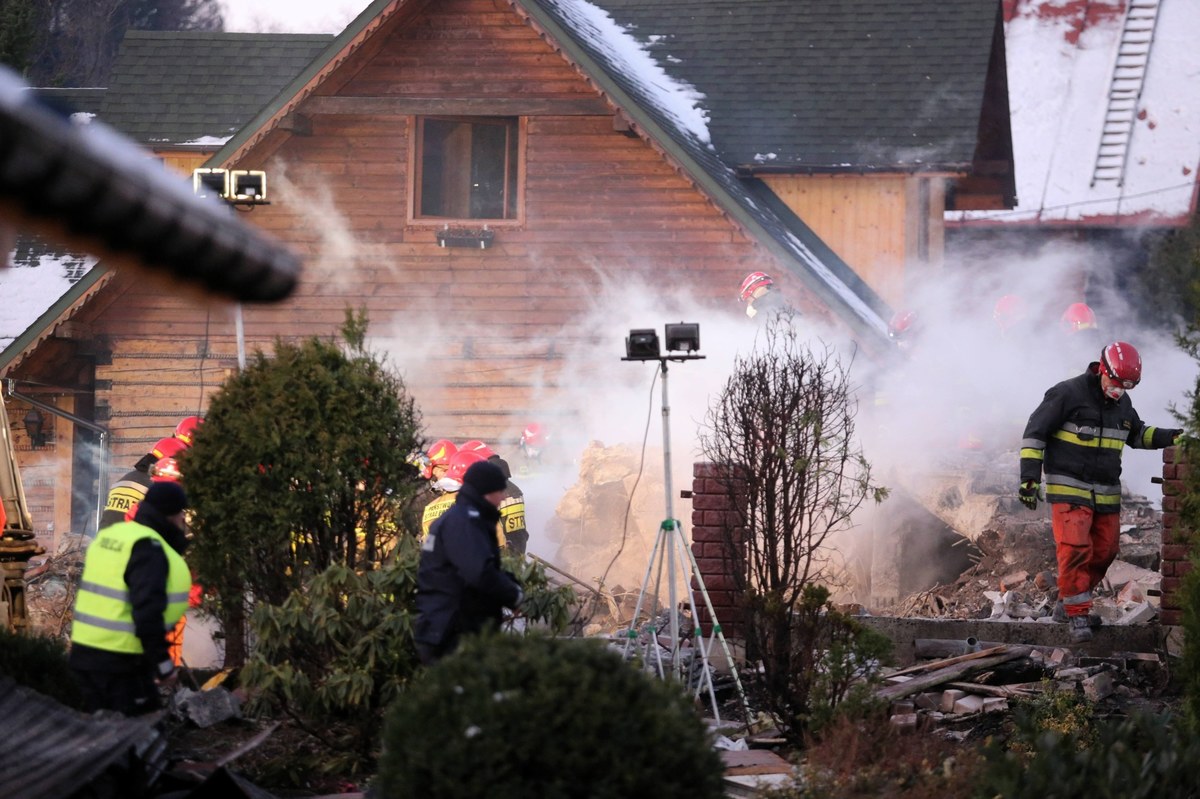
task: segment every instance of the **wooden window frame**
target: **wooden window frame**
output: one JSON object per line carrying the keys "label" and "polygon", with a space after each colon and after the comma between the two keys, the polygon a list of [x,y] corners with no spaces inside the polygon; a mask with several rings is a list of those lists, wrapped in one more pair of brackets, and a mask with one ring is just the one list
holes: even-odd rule
{"label": "wooden window frame", "polygon": [[418,215],[423,171],[421,152],[424,119],[461,122],[476,122],[492,119],[515,119],[511,116],[475,116],[428,114],[409,116],[409,153],[407,226],[438,228],[448,225],[459,227],[478,227],[485,225],[491,228],[513,228],[523,226],[525,221],[527,116],[515,116],[517,136],[517,156],[515,189],[516,195],[514,218],[486,218],[426,217]]}

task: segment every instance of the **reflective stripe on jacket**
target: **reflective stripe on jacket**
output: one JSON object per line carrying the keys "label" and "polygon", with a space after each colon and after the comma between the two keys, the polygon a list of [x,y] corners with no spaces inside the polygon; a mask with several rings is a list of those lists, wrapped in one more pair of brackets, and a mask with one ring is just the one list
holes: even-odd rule
{"label": "reflective stripe on jacket", "polygon": [[141,655],[145,649],[136,634],[130,593],[124,577],[134,545],[146,538],[157,539],[168,562],[166,593],[167,602],[163,618],[163,631],[172,630],[187,609],[192,578],[186,562],[154,529],[135,522],[121,522],[100,530],[88,548],[74,609],[71,641],[102,650]]}
{"label": "reflective stripe on jacket", "polygon": [[1101,390],[1097,363],[1092,363],[1086,373],[1057,384],[1047,391],[1042,402],[1030,417],[1023,436],[1020,454],[1020,481],[1041,482],[1043,471],[1047,501],[1087,506],[1099,512],[1118,512],[1121,504],[1121,455],[1126,445],[1136,448],[1157,449],[1171,445],[1172,433],[1143,423],[1126,394],[1116,401],[1106,399]]}

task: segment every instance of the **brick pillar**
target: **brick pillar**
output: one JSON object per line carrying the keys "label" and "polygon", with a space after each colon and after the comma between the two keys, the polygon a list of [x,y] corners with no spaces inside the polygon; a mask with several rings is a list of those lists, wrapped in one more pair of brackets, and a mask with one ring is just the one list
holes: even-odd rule
{"label": "brick pillar", "polygon": [[[709,463],[695,463],[693,471],[692,506],[692,552],[722,631],[727,638],[743,638],[741,603],[733,576],[729,573],[730,560],[725,549],[727,538],[732,531],[736,536],[740,519],[737,513],[731,510],[731,501],[725,471],[720,465]],[[700,618],[698,620],[704,635],[711,635],[713,622],[694,578],[692,586]]]}
{"label": "brick pillar", "polygon": [[1192,532],[1184,527],[1180,517],[1180,497],[1184,491],[1183,480],[1187,477],[1189,468],[1181,450],[1175,446],[1163,450],[1163,529],[1161,559],[1161,592],[1159,622],[1165,626],[1178,626],[1182,624],[1182,606],[1179,596],[1180,579],[1192,569],[1190,558],[1192,549],[1191,538]]}

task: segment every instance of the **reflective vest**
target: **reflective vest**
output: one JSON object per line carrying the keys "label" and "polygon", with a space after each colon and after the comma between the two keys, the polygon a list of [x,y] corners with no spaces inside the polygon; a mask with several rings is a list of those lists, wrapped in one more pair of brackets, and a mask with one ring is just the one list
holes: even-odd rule
{"label": "reflective vest", "polygon": [[166,589],[167,603],[163,618],[163,632],[171,631],[187,610],[191,579],[187,563],[155,530],[135,522],[121,522],[100,530],[88,548],[74,608],[71,641],[106,651],[141,655],[145,650],[136,634],[129,591],[124,576],[134,544],[146,538],[157,539],[167,559],[169,567]]}
{"label": "reflective vest", "polygon": [[421,525],[423,539],[428,536],[432,524],[454,504],[457,494],[456,492],[447,492],[436,497],[427,504],[423,511]]}
{"label": "reflective vest", "polygon": [[[422,540],[427,539],[433,523],[454,505],[458,492],[447,492],[435,498],[425,506],[422,517]],[[503,516],[497,524],[497,539],[500,547],[505,547],[507,543],[505,532],[505,520]],[[522,500],[520,508],[520,521],[522,528],[524,525],[524,505]]]}

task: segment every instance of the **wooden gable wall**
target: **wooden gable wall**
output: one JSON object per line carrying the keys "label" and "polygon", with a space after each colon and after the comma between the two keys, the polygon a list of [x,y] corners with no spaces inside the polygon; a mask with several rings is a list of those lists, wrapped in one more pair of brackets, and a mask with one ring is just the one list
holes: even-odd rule
{"label": "wooden gable wall", "polygon": [[[507,449],[532,414],[555,425],[538,411],[555,392],[555,377],[563,363],[563,343],[587,337],[572,321],[587,312],[600,284],[597,269],[614,276],[653,276],[652,285],[680,283],[704,301],[739,314],[735,291],[745,273],[761,268],[778,276],[788,298],[806,313],[830,317],[766,251],[751,240],[647,142],[615,130],[613,114],[599,93],[501,0],[448,0],[424,5],[416,16],[394,18],[298,108],[307,135],[271,135],[230,168],[267,168],[273,204],[256,208],[246,218],[294,246],[307,263],[300,290],[283,304],[243,308],[246,347],[269,349],[275,337],[330,336],[340,328],[346,307],[366,306],[376,336],[397,320],[430,319],[439,322],[435,340],[412,341],[412,347],[430,350],[423,368],[405,374],[431,437],[482,438]],[[97,403],[113,433],[113,474],[124,471],[181,417],[198,411],[237,365],[234,308],[216,301],[202,304],[131,276],[119,276],[79,314],[111,354],[96,366]],[[521,114],[523,134],[524,214],[517,224],[495,223],[496,241],[489,249],[441,248],[436,242],[437,223],[408,224],[409,180],[415,113]],[[353,253],[329,247],[330,235],[344,222]],[[591,342],[602,357],[619,357],[621,341]]]}
{"label": "wooden gable wall", "polygon": [[760,178],[891,307],[904,307],[906,283],[912,275],[920,275],[924,268],[941,266],[943,260],[944,236],[945,176],[888,174],[839,175],[764,175]]}

